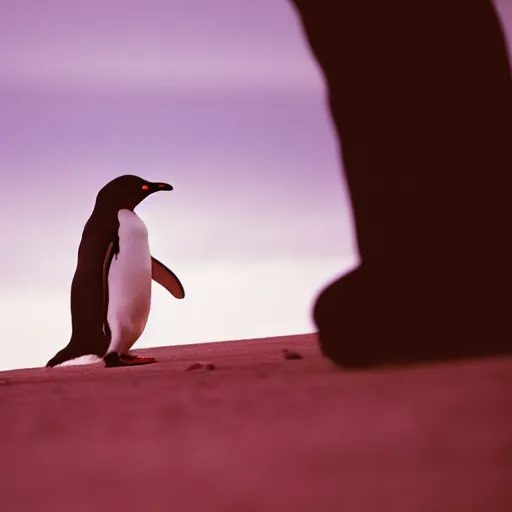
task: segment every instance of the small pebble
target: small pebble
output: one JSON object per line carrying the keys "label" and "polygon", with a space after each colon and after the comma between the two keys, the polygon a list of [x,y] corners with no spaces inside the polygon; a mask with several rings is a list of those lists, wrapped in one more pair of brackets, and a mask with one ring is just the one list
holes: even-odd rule
{"label": "small pebble", "polygon": [[188,367],[187,367],[186,371],[205,370],[213,370],[217,367],[212,363],[202,362],[194,362]]}
{"label": "small pebble", "polygon": [[283,355],[285,359],[290,360],[294,360],[303,359],[303,357],[300,353],[287,349],[283,349]]}

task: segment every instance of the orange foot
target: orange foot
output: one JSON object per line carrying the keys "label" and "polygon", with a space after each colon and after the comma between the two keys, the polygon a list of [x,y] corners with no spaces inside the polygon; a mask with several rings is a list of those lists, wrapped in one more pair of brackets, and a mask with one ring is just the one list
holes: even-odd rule
{"label": "orange foot", "polygon": [[132,366],[150,364],[156,362],[156,359],[152,358],[139,357],[137,356],[126,354],[119,355],[115,352],[107,354],[104,358],[105,366],[108,367],[113,367]]}
{"label": "orange foot", "polygon": [[150,357],[140,357],[135,355],[127,354],[122,354],[118,357],[124,364],[129,365],[141,365],[155,363],[157,359]]}

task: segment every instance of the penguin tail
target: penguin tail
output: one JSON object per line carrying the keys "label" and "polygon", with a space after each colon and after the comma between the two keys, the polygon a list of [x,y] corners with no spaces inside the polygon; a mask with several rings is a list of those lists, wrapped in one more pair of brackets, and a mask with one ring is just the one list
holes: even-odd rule
{"label": "penguin tail", "polygon": [[64,350],[59,351],[55,356],[46,363],[46,367],[54,367],[67,361],[73,358],[67,354],[67,353],[66,349],[62,349]]}
{"label": "penguin tail", "polygon": [[47,362],[46,367],[53,367],[82,356],[88,355],[81,352],[74,350],[68,346],[61,350],[51,359]]}
{"label": "penguin tail", "polygon": [[83,338],[78,338],[72,335],[70,342],[51,359],[47,362],[46,367],[54,367],[68,361],[87,356],[91,356],[94,358],[102,358],[105,354],[110,342],[110,339],[102,330],[101,335],[88,336],[85,343]]}

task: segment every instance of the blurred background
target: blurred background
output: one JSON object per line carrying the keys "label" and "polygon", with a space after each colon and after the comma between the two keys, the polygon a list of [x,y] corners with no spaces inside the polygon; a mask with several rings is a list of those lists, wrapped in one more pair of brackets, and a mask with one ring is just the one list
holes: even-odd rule
{"label": "blurred background", "polygon": [[[148,226],[152,253],[179,275],[188,294],[179,302],[154,283],[150,321],[136,348],[314,332],[311,312],[314,298],[326,283],[357,264],[357,249],[352,225],[349,198],[342,177],[339,150],[327,107],[324,81],[307,45],[295,8],[285,0],[20,0],[0,0],[0,220],[3,239],[0,254],[0,303],[3,327],[0,337],[0,370],[42,365],[70,340],[69,294],[81,235],[99,189],[116,176],[128,173],[173,184],[175,191],[151,197],[136,210]],[[512,1],[502,0],[496,3],[510,40],[512,28]]]}

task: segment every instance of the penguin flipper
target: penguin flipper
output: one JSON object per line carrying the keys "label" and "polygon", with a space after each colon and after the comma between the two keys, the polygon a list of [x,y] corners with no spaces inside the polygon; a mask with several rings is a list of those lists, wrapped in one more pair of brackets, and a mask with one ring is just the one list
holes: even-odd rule
{"label": "penguin flipper", "polygon": [[166,266],[155,258],[151,257],[152,265],[152,279],[169,291],[176,299],[183,299],[185,296],[184,288],[178,277]]}

